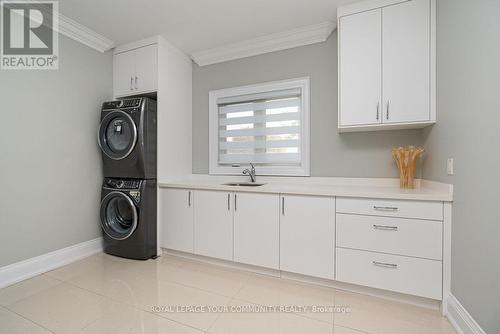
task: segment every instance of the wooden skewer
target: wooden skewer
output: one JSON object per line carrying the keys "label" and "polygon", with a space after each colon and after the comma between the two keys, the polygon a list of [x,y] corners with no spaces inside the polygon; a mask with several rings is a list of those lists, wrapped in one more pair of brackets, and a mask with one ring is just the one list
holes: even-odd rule
{"label": "wooden skewer", "polygon": [[400,178],[400,184],[401,188],[414,188],[414,178],[416,174],[417,161],[419,157],[423,154],[424,150],[422,147],[418,148],[411,146],[406,148],[400,147],[392,149],[392,156],[396,163],[399,172]]}

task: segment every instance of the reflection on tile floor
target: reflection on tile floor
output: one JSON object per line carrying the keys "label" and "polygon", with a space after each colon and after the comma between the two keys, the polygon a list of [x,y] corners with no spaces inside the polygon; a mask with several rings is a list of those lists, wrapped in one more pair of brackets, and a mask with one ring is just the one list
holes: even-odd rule
{"label": "reflection on tile floor", "polygon": [[[436,311],[368,296],[240,271],[167,255],[154,260],[142,261],[127,260],[103,254],[99,254],[0,290],[0,334],[37,333],[184,333],[264,333],[403,334],[448,334],[455,333],[448,321]],[[326,312],[317,313],[301,309],[287,309],[281,312],[258,307],[317,306],[326,306],[343,305],[352,308],[350,313],[334,313],[328,307]],[[202,310],[196,306],[208,306]]]}

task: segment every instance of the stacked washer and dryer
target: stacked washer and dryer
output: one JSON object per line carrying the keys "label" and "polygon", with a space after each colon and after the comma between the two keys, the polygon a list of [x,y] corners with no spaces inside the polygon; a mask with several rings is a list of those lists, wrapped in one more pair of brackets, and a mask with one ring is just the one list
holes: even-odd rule
{"label": "stacked washer and dryer", "polygon": [[101,119],[98,135],[98,140],[102,153],[104,173],[104,180],[102,186],[100,216],[104,242],[104,251],[109,254],[132,259],[147,259],[157,256],[157,105],[155,100],[144,97],[104,102],[102,106]]}

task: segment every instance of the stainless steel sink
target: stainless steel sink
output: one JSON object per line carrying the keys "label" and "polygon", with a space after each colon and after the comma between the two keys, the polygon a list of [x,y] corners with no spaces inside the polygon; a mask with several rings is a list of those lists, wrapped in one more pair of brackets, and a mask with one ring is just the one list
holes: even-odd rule
{"label": "stainless steel sink", "polygon": [[226,183],[222,185],[231,186],[244,186],[253,187],[262,186],[266,184],[264,183],[260,183],[242,182],[236,182],[232,183]]}

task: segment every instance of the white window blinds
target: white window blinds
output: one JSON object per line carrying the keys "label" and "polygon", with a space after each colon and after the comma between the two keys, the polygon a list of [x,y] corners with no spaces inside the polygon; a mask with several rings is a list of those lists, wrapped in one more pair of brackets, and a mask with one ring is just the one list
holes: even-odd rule
{"label": "white window blinds", "polygon": [[246,164],[251,162],[261,165],[301,165],[301,124],[302,114],[301,105],[302,93],[300,88],[282,90],[237,96],[225,97],[217,99],[218,115],[218,165],[231,165]]}

